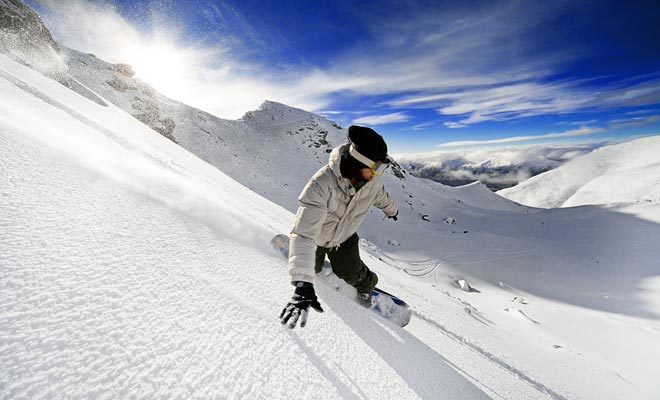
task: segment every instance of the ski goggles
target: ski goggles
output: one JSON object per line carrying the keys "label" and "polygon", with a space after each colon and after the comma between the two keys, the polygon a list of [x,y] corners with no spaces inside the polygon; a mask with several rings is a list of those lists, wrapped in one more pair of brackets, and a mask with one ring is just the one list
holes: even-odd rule
{"label": "ski goggles", "polygon": [[373,161],[365,156],[358,152],[354,144],[351,144],[349,150],[349,154],[354,158],[371,169],[375,176],[379,176],[383,174],[389,166],[390,160],[388,159],[384,161]]}

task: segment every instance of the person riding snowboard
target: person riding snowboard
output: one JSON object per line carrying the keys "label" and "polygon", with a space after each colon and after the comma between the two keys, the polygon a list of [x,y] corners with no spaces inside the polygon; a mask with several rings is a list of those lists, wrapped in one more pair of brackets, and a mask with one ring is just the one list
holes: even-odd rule
{"label": "person riding snowboard", "polygon": [[387,146],[382,136],[369,127],[350,126],[348,130],[349,142],[333,149],[330,155],[328,164],[317,171],[309,180],[298,199],[299,204],[294,225],[290,235],[289,268],[292,283],[295,287],[293,297],[280,314],[281,323],[293,329],[300,318],[300,327],[305,327],[309,306],[319,312],[324,312],[313,289],[314,276],[321,271],[326,254],[330,260],[333,273],[357,289],[359,303],[367,307],[371,304],[371,290],[377,285],[378,277],[361,261],[359,253],[359,238],[356,232],[372,205],[381,209],[387,217],[397,221],[398,208],[386,191],[379,177],[391,163],[387,155]]}

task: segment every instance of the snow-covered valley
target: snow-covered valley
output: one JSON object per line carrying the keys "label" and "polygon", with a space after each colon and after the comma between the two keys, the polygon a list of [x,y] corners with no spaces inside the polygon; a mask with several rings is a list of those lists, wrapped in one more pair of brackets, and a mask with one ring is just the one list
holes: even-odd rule
{"label": "snow-covered valley", "polygon": [[[319,116],[269,101],[237,122],[223,120],[152,93],[161,123],[171,117],[174,142],[129,114],[137,92],[121,92],[102,83],[124,75],[96,58],[64,49],[72,89],[0,53],[0,395],[4,398],[355,398],[654,399],[660,394],[656,377],[660,372],[660,251],[658,244],[660,207],[657,202],[640,205],[629,203],[550,209],[529,208],[499,196],[478,184],[454,188],[415,178],[399,169],[389,171],[383,181],[402,211],[398,222],[386,221],[374,210],[360,230],[363,259],[380,277],[380,286],[406,300],[414,310],[411,324],[401,329],[367,312],[321,278],[318,295],[327,312],[311,315],[306,328],[286,331],[276,317],[292,292],[284,260],[268,246],[271,236],[291,230],[298,194],[311,174],[327,160],[327,150],[345,141],[345,131]],[[644,149],[660,147],[648,138]]]}

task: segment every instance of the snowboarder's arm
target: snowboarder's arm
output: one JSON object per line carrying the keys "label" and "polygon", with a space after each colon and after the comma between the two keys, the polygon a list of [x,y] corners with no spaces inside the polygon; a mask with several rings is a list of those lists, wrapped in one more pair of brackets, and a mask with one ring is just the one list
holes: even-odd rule
{"label": "snowboarder's arm", "polygon": [[395,217],[398,213],[398,208],[385,189],[384,185],[381,184],[380,190],[375,200],[374,205],[379,208],[389,217]]}
{"label": "snowboarder's arm", "polygon": [[329,196],[329,190],[321,185],[315,180],[310,180],[299,197],[299,207],[296,215],[296,219],[291,234],[289,265],[289,269],[292,283],[299,281],[314,283],[314,268],[316,257],[316,244],[315,239],[319,234],[327,215],[327,203]]}

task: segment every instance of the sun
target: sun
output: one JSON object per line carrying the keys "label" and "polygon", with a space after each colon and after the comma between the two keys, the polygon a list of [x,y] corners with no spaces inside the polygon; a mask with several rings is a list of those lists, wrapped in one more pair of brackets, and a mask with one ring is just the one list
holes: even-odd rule
{"label": "sun", "polygon": [[135,45],[129,55],[129,63],[135,72],[135,77],[147,83],[163,94],[175,97],[182,92],[185,78],[190,73],[189,69],[190,61],[188,58],[187,51],[176,47],[167,43],[156,43],[145,45]]}

